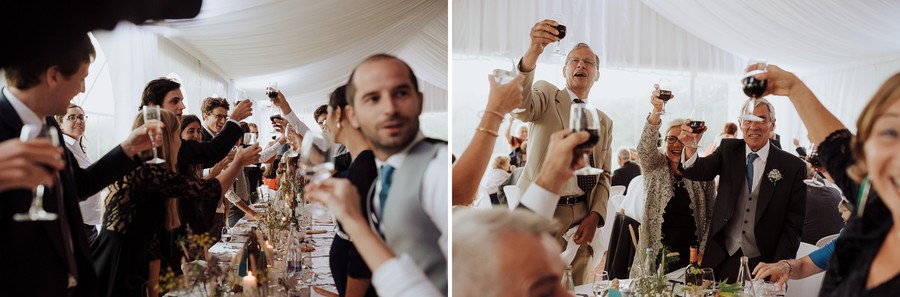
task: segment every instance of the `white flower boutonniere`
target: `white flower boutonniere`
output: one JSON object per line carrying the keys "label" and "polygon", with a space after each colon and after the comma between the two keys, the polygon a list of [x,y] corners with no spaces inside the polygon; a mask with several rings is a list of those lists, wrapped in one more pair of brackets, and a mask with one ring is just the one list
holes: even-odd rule
{"label": "white flower boutonniere", "polygon": [[777,181],[781,180],[783,177],[779,170],[775,169],[772,169],[767,175],[768,179],[776,185],[777,185]]}

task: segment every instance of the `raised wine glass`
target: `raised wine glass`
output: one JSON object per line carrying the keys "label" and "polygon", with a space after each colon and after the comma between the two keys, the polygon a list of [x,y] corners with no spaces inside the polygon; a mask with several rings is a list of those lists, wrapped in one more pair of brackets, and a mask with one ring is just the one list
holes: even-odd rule
{"label": "raised wine glass", "polygon": [[592,286],[592,290],[595,297],[604,297],[607,293],[610,288],[610,281],[608,273],[605,271],[600,272],[594,275],[594,280]]}
{"label": "raised wine glass", "polygon": [[[43,209],[43,198],[46,188],[42,183],[33,190],[33,199],[30,207],[27,213],[20,213],[14,214],[13,219],[20,222],[25,221],[51,221],[57,219],[57,214],[48,212]],[[27,124],[22,127],[20,136],[20,140],[24,142],[31,139],[42,138],[46,138],[50,140],[53,145],[59,147],[60,145],[59,135],[56,133],[55,128],[52,128],[48,125],[41,125]],[[48,168],[49,172],[53,170]]]}
{"label": "raised wine glass", "polygon": [[692,131],[695,136],[692,144],[689,145],[694,148],[699,147],[698,141],[699,135],[707,130],[707,126],[706,126],[704,118],[705,114],[701,111],[693,110],[690,117],[691,122],[688,122],[688,126],[692,128]]}
{"label": "raised wine glass", "polygon": [[155,105],[151,106],[145,106],[143,109],[143,114],[146,127],[153,147],[151,149],[153,158],[145,162],[149,164],[159,164],[164,163],[167,161],[158,157],[157,148],[159,144],[156,141],[156,135],[162,134],[160,110],[159,106]]}
{"label": "raised wine glass", "polygon": [[767,72],[767,63],[765,59],[750,59],[741,80],[744,92],[749,98],[756,99],[762,98],[767,88],[767,81],[763,80],[759,80],[754,77],[756,75]]}
{"label": "raised wine glass", "polygon": [[663,100],[664,102],[662,111],[657,114],[661,115],[669,115],[669,113],[665,111],[665,106],[668,101],[673,98],[672,89],[672,84],[670,79],[660,79],[659,84],[659,96],[658,94],[659,99]]}
{"label": "raised wine glass", "polygon": [[[325,180],[329,178],[333,175],[335,169],[334,160],[334,143],[329,134],[324,134],[313,131],[308,131],[304,136],[301,146],[300,161],[299,166],[301,174],[305,177],[309,179],[311,183],[317,183]],[[314,220],[321,221],[326,220],[330,217],[325,206],[319,203],[311,203],[309,207]]]}
{"label": "raised wine glass", "polygon": [[562,40],[566,36],[567,30],[566,26],[562,23],[564,22],[562,14],[557,13],[552,16],[552,19],[558,23],[558,25],[552,28],[556,29],[559,33],[555,35],[560,39],[557,43],[555,50],[550,54],[558,57],[565,57],[566,55],[561,49],[560,45]]}
{"label": "raised wine glass", "polygon": [[585,166],[575,172],[578,175],[598,175],[604,171],[590,165],[589,156],[593,151],[593,147],[599,142],[600,119],[599,114],[596,108],[586,103],[573,103],[570,108],[570,112],[569,125],[573,132],[578,132],[583,131],[588,132],[590,136],[588,140],[576,147],[574,153],[577,155],[581,154],[585,161]]}
{"label": "raised wine glass", "polygon": [[[249,132],[248,133],[244,133],[242,140],[242,142],[245,147],[250,146],[257,143],[256,133]],[[248,165],[244,167],[257,167],[257,165],[255,164],[248,164]]]}

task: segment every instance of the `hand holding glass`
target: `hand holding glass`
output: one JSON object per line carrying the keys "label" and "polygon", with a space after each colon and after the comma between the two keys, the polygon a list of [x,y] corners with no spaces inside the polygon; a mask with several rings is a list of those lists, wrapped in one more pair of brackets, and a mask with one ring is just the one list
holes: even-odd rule
{"label": "hand holding glass", "polygon": [[160,124],[160,111],[159,106],[153,105],[155,106],[145,106],[143,109],[143,113],[145,125],[152,144],[151,150],[154,158],[145,162],[149,164],[158,164],[165,163],[165,161],[157,156],[157,150],[156,135],[162,134],[162,130]]}
{"label": "hand holding glass", "polygon": [[[27,213],[18,213],[13,216],[14,221],[22,222],[23,221],[49,221],[57,219],[57,214],[45,211],[42,206],[43,202],[43,198],[46,188],[43,184],[37,186],[33,192],[33,197],[31,205]],[[24,142],[32,139],[41,138],[48,138],[54,146],[60,147],[61,143],[59,137],[55,129],[47,125],[37,125],[27,124],[22,127],[20,136],[20,140]],[[46,168],[50,171],[53,169]]]}
{"label": "hand holding glass", "polygon": [[[311,183],[318,183],[331,177],[335,170],[334,159],[334,144],[330,137],[330,134],[324,134],[313,131],[308,131],[304,137],[301,145],[300,162],[300,170],[302,175],[310,180]],[[329,216],[326,209],[321,203],[312,203],[310,206],[314,220],[326,220]]]}

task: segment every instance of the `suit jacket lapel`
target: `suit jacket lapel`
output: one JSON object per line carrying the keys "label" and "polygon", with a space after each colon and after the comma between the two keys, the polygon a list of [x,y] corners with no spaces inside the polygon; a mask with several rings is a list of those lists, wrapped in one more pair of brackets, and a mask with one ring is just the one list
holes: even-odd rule
{"label": "suit jacket lapel", "polygon": [[758,201],[755,217],[755,222],[759,224],[761,216],[772,198],[776,184],[768,179],[767,174],[776,168],[779,168],[779,158],[776,156],[778,148],[772,145],[767,159],[765,168],[761,177]]}
{"label": "suit jacket lapel", "polygon": [[556,107],[556,111],[560,120],[560,124],[563,129],[569,129],[569,120],[571,103],[571,99],[567,91],[563,90],[558,90],[555,98],[556,102],[555,107]]}

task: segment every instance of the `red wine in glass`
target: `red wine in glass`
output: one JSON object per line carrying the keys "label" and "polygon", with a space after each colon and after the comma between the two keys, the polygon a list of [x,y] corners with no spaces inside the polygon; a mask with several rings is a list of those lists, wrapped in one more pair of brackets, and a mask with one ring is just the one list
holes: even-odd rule
{"label": "red wine in glass", "polygon": [[266,92],[267,96],[271,99],[273,99],[277,98],[278,94],[276,91],[270,90]]}
{"label": "red wine in glass", "polygon": [[269,117],[271,122],[273,122],[274,123],[276,119],[284,119],[281,116],[276,114],[277,115],[273,115]]}
{"label": "red wine in glass", "polygon": [[744,93],[749,97],[754,98],[761,98],[765,92],[767,88],[767,81],[763,80],[759,80],[752,76],[749,76],[742,79],[743,89]]}
{"label": "red wine in glass", "polygon": [[587,129],[582,131],[588,132],[589,136],[588,140],[580,144],[576,147],[576,151],[583,152],[591,152],[594,146],[598,143],[599,139],[599,129]]}
{"label": "red wine in glass", "polygon": [[559,33],[555,35],[557,37],[561,40],[562,39],[566,36],[566,26],[561,24],[556,25],[558,26],[551,26],[555,29],[559,32]]}
{"label": "red wine in glass", "polygon": [[692,121],[687,125],[692,128],[692,132],[695,134],[699,134],[704,132],[707,130],[707,126],[705,125],[705,121]]}
{"label": "red wine in glass", "polygon": [[669,90],[659,90],[659,99],[666,101],[670,100],[672,97],[672,92]]}

